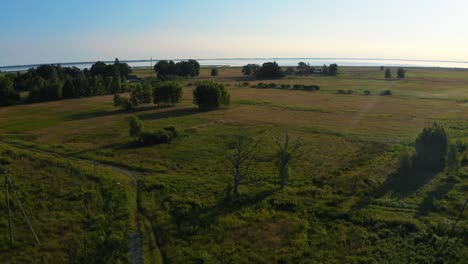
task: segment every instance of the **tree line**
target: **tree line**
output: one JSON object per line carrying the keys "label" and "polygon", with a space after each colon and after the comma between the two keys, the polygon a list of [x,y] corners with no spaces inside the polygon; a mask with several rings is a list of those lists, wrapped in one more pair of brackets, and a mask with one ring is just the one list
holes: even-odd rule
{"label": "tree line", "polygon": [[[316,73],[316,69],[309,64],[304,62],[299,62],[297,68],[289,67],[284,71],[276,62],[266,62],[261,66],[257,64],[248,64],[242,67],[241,71],[244,76],[247,76],[262,79],[271,79],[282,78],[288,75],[308,75]],[[336,76],[338,73],[338,64],[330,64],[329,66],[323,65],[322,69],[318,73],[322,75],[331,76]]]}
{"label": "tree line", "polygon": [[116,58],[113,64],[109,64],[99,61],[92,65],[90,69],[84,69],[83,71],[76,67],[62,67],[59,65],[41,65],[36,68],[31,68],[25,73],[8,74],[0,78],[0,104],[14,104],[20,101],[20,92],[27,91],[28,95],[25,101],[30,103],[91,96],[109,94],[124,91],[126,86],[126,80],[132,68],[126,63],[122,63]]}
{"label": "tree line", "polygon": [[157,74],[159,80],[173,80],[179,77],[194,77],[199,75],[200,71],[200,65],[197,60],[190,59],[186,61],[180,61],[176,63],[171,60],[161,60],[157,62],[154,66],[154,70]]}
{"label": "tree line", "polygon": [[[183,92],[182,86],[178,83],[173,81],[146,80],[129,89],[130,90],[129,97],[124,97],[117,93],[114,94],[114,106],[130,110],[141,105],[153,103],[159,106],[172,106],[178,104],[182,98]],[[193,92],[193,103],[197,105],[202,110],[212,110],[224,106],[229,105],[230,101],[230,95],[229,91],[224,84],[208,81],[198,83]]]}

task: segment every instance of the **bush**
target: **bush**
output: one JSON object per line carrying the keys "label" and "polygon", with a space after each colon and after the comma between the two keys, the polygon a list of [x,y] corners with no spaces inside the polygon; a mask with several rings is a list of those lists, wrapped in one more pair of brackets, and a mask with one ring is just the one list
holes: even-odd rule
{"label": "bush", "polygon": [[399,68],[397,72],[397,76],[400,80],[401,79],[405,78],[406,72],[403,68]]}
{"label": "bush", "polygon": [[368,90],[364,90],[363,93],[365,95],[369,95],[372,93]]}
{"label": "bush", "polygon": [[153,96],[153,100],[154,104],[163,105],[174,105],[180,102],[181,99],[183,94],[182,88],[179,83],[171,82],[167,82],[159,85],[154,89]]}
{"label": "bush", "polygon": [[291,87],[291,85],[289,84],[281,84],[280,88],[281,86],[281,89],[290,89]]}
{"label": "bush", "polygon": [[387,96],[392,95],[392,94],[391,90],[384,90],[380,92],[380,96]]}
{"label": "bush", "polygon": [[278,86],[274,83],[270,83],[269,85],[268,83],[268,88],[275,88]]}
{"label": "bush", "polygon": [[129,99],[125,97],[121,97],[119,94],[115,93],[114,95],[113,102],[115,107],[121,107],[126,110],[130,110],[134,107],[133,106]]}
{"label": "bush", "polygon": [[392,73],[390,69],[386,69],[385,72],[385,78],[387,79],[391,79],[392,77]]}
{"label": "bush", "polygon": [[200,109],[208,110],[211,109],[216,109],[223,105],[229,105],[230,101],[230,96],[229,91],[225,88],[223,84],[212,82],[203,82],[198,84],[193,93],[194,104],[198,105]]}
{"label": "bush", "polygon": [[132,137],[139,137],[142,133],[144,129],[143,123],[141,121],[137,116],[131,116],[129,122],[129,135]]}
{"label": "bush", "polygon": [[214,77],[219,75],[219,72],[217,68],[212,68],[211,71],[211,76]]}
{"label": "bush", "polygon": [[179,132],[177,131],[175,127],[167,127],[160,130],[154,132],[150,132],[146,131],[141,133],[139,137],[139,141],[141,145],[147,146],[159,144],[166,144],[171,142],[171,141],[179,136]]}
{"label": "bush", "polygon": [[352,90],[346,90],[340,89],[335,93],[340,94],[350,95],[354,93]]}

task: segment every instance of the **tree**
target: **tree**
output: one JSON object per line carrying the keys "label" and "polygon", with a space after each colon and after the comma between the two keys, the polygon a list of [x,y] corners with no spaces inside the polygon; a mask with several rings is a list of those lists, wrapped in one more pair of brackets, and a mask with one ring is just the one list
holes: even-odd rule
{"label": "tree", "polygon": [[67,79],[64,84],[62,90],[62,94],[63,98],[72,98],[76,97],[76,93],[74,85],[72,80],[71,79]]}
{"label": "tree", "polygon": [[391,70],[387,68],[385,71],[385,78],[387,79],[391,79],[392,78],[392,74]]}
{"label": "tree", "polygon": [[13,82],[10,78],[6,77],[0,77],[0,104],[9,104],[14,102],[20,100],[19,92],[15,90],[13,86]]}
{"label": "tree", "polygon": [[138,83],[136,86],[131,89],[130,94],[130,100],[133,106],[137,106],[141,104],[147,104],[151,103],[152,95],[152,87],[147,83]]}
{"label": "tree", "polygon": [[211,71],[211,76],[214,77],[219,75],[219,72],[217,68],[212,68]]}
{"label": "tree", "polygon": [[133,107],[133,106],[129,99],[125,97],[121,97],[118,93],[115,93],[113,99],[114,108],[115,107],[121,107],[128,111],[132,109]]}
{"label": "tree", "polygon": [[338,72],[338,65],[336,64],[330,64],[330,66],[328,68],[328,74],[331,76],[337,76]]}
{"label": "tree", "polygon": [[179,83],[171,82],[166,82],[159,85],[154,89],[153,96],[153,100],[154,104],[163,105],[174,105],[180,102],[183,93],[182,88]]}
{"label": "tree", "polygon": [[380,71],[384,71],[384,66],[380,66]]}
{"label": "tree", "polygon": [[415,143],[416,152],[416,156],[421,165],[432,168],[439,168],[445,165],[445,160],[447,152],[448,144],[448,138],[444,128],[438,124],[434,123],[432,127],[428,127],[424,128],[422,132],[418,136]]}
{"label": "tree", "polygon": [[223,84],[212,82],[203,82],[198,84],[193,93],[194,104],[198,105],[200,109],[208,110],[212,109],[216,109],[223,105],[229,105],[230,101],[230,95],[228,91]]}
{"label": "tree", "polygon": [[141,121],[137,116],[131,116],[129,120],[129,136],[134,138],[138,138],[143,131],[144,129],[143,123]]}
{"label": "tree", "polygon": [[121,91],[122,87],[121,82],[121,77],[119,76],[114,76],[112,79],[111,87],[110,91],[113,93],[117,93],[117,92]]}
{"label": "tree", "polygon": [[289,166],[292,160],[296,158],[299,153],[299,151],[301,144],[299,140],[292,144],[290,142],[290,138],[288,132],[286,132],[284,140],[276,139],[277,151],[277,168],[279,172],[279,176],[281,189],[286,185],[289,177]]}
{"label": "tree", "polygon": [[242,71],[243,75],[248,76],[255,76],[256,72],[260,69],[260,66],[257,64],[248,64],[242,67]]}
{"label": "tree", "polygon": [[311,73],[311,68],[309,64],[304,62],[299,62],[297,68],[297,70],[298,74],[303,75],[307,75]]}
{"label": "tree", "polygon": [[399,68],[397,71],[397,76],[400,80],[401,79],[405,78],[406,72],[403,68]]}
{"label": "tree", "polygon": [[226,157],[230,166],[229,172],[233,179],[233,185],[232,189],[234,198],[237,198],[239,194],[239,186],[243,184],[247,184],[251,182],[248,176],[250,167],[255,157],[260,140],[253,140],[245,136],[239,136],[234,143],[232,150],[227,153]]}
{"label": "tree", "polygon": [[255,77],[260,78],[266,78],[264,79],[271,78],[280,78],[284,77],[284,74],[280,66],[275,62],[266,62],[255,73]]}
{"label": "tree", "polygon": [[325,65],[323,65],[321,73],[323,75],[328,75],[328,71],[329,71],[328,67]]}

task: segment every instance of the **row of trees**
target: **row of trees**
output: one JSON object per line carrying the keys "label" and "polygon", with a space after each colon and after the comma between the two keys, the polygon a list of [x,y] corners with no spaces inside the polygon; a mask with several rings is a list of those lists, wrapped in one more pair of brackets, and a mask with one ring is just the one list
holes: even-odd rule
{"label": "row of trees", "polygon": [[[180,102],[183,94],[182,86],[176,82],[157,82],[156,84],[147,81],[138,84],[130,89],[130,98],[121,97],[118,93],[114,93],[114,106],[124,108],[129,110],[139,105],[152,103],[162,106],[172,106]],[[212,82],[202,82],[198,84],[193,92],[193,103],[199,106],[200,109],[205,110],[217,109],[222,106],[229,105],[230,101],[230,94],[227,88],[223,84]]]}
{"label": "row of trees", "polygon": [[174,79],[179,76],[182,77],[194,77],[199,75],[200,71],[200,65],[197,60],[190,59],[186,61],[180,61],[176,63],[171,60],[161,60],[157,62],[154,66],[154,71],[158,74],[158,78],[162,80]]}
{"label": "row of trees", "polygon": [[[261,66],[257,64],[248,64],[242,67],[242,74],[246,76],[258,78],[263,79],[270,79],[281,78],[287,75],[291,75],[295,74],[300,75],[309,75],[315,73],[315,68],[304,62],[299,62],[297,67],[295,69],[292,67],[288,67],[285,72],[276,62],[266,62]],[[338,73],[338,64],[332,64],[328,66],[324,65],[320,73],[323,75],[336,76]]]}
{"label": "row of trees", "polygon": [[108,65],[102,62],[97,62],[93,64],[90,70],[86,69],[83,71],[76,67],[62,67],[59,65],[42,65],[36,68],[31,68],[25,73],[8,74],[0,80],[0,104],[14,103],[20,100],[19,95],[19,91],[29,91],[26,102],[39,102],[70,98],[75,98],[98,95],[109,94],[125,90],[126,79],[131,70],[127,63],[121,63],[117,58],[114,63]]}

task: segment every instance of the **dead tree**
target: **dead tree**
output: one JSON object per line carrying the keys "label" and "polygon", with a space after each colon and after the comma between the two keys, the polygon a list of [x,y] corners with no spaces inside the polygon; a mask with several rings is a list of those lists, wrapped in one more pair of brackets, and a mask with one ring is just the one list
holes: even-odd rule
{"label": "dead tree", "polygon": [[277,157],[277,167],[279,172],[280,184],[280,188],[283,189],[287,182],[289,175],[289,164],[298,156],[301,145],[300,141],[298,139],[293,143],[289,142],[291,141],[287,130],[285,134],[284,141],[279,138],[276,139],[276,144],[278,148]]}
{"label": "dead tree", "polygon": [[232,152],[231,150],[226,156],[226,157],[229,162],[229,173],[233,179],[233,184],[232,189],[234,198],[237,198],[239,194],[239,186],[247,184],[253,182],[248,178],[249,170],[257,152],[258,146],[261,140],[254,140],[245,136],[239,136],[234,143]]}

